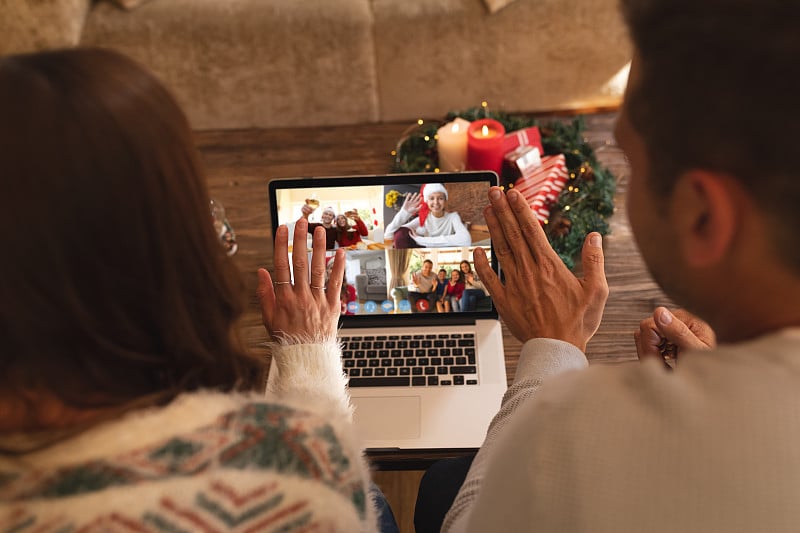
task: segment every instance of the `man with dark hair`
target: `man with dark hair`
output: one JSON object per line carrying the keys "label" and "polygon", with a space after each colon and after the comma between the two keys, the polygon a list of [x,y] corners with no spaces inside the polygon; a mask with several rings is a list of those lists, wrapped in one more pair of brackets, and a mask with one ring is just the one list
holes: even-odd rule
{"label": "man with dark hair", "polygon": [[413,291],[409,290],[409,299],[411,306],[412,312],[429,312],[433,309],[436,295],[435,290],[437,283],[437,278],[433,271],[433,262],[429,259],[425,259],[420,270],[411,274],[413,286],[417,289]]}
{"label": "man with dark hair", "polygon": [[[475,266],[511,332],[524,343],[515,378],[445,520],[443,531],[660,532],[796,531],[800,516],[796,503],[800,476],[800,240],[796,232],[800,222],[800,173],[790,157],[800,133],[800,108],[794,103],[800,91],[800,3],[796,0],[621,0],[635,48],[628,87],[615,133],[632,166],[626,202],[634,235],[652,275],[669,296],[708,323],[721,343],[701,319],[659,307],[634,336],[642,364],[588,366],[583,350],[599,326],[608,292],[600,234],[590,232],[583,247],[583,279],[577,279],[558,260],[520,193],[492,188],[486,217],[506,279],[498,279],[480,248],[475,251]],[[677,347],[680,357],[674,371],[666,369],[658,351],[667,341]]]}
{"label": "man with dark hair", "polygon": [[[336,214],[332,207],[328,206],[322,210],[321,218],[321,222],[308,222],[308,233],[313,234],[317,227],[321,227],[325,230],[326,242],[326,249],[331,250],[336,248],[336,244],[337,230],[334,222],[336,218]],[[315,208],[306,203],[301,208],[302,218],[308,220],[310,215]]]}

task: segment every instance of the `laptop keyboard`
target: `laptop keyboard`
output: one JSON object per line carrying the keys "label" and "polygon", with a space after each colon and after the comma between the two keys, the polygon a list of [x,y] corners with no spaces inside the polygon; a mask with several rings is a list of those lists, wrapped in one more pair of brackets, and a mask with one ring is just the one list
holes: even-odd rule
{"label": "laptop keyboard", "polygon": [[349,387],[422,386],[478,385],[475,349],[475,336],[472,332],[447,334],[384,335],[368,336],[341,336],[344,372],[349,376]]}

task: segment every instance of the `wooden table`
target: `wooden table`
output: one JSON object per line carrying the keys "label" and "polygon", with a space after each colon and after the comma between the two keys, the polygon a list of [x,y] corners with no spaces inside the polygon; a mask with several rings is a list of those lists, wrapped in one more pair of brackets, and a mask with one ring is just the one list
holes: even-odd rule
{"label": "wooden table", "polygon": [[[266,183],[272,178],[283,177],[337,175],[358,175],[387,172],[392,162],[391,152],[408,123],[389,123],[364,126],[356,126],[198,132],[196,138],[207,170],[211,196],[225,205],[228,217],[237,235],[239,250],[234,259],[245,275],[250,303],[242,322],[242,330],[247,346],[255,353],[268,356],[264,346],[265,336],[255,295],[257,267],[272,268],[272,243]],[[604,239],[604,247],[610,294],[603,322],[597,334],[587,346],[587,355],[591,363],[619,362],[637,358],[632,333],[639,323],[654,307],[669,302],[649,276],[636,249],[627,220],[624,201],[629,169],[624,157],[613,141],[614,112],[587,116],[585,136],[596,150],[599,160],[617,175],[616,212],[611,221],[611,234]],[[508,378],[513,379],[521,344],[503,328]]]}

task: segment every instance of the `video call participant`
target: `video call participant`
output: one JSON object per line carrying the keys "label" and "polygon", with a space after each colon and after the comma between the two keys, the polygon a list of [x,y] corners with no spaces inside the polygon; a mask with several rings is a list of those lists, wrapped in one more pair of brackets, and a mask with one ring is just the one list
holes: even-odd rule
{"label": "video call participant", "polygon": [[[331,250],[336,248],[337,229],[333,222],[335,221],[336,215],[332,207],[325,207],[322,212],[319,223],[313,222],[308,222],[308,233],[313,235],[314,230],[318,227],[322,227],[325,231],[326,249]],[[308,220],[311,213],[316,209],[306,203],[301,208],[302,217]]]}
{"label": "video call participant", "polygon": [[435,304],[436,292],[435,294],[436,276],[433,272],[433,262],[429,259],[424,260],[420,271],[414,272],[411,276],[413,283],[417,290],[415,291],[409,291],[409,301],[413,312],[428,312],[432,310]]}
{"label": "video call participant", "polygon": [[[340,247],[346,247],[354,245],[362,241],[362,236],[367,236],[369,231],[364,222],[360,217],[355,209],[345,214],[339,214],[336,218],[336,241]],[[349,223],[349,219],[353,220],[355,225],[352,228]]]}
{"label": "video call participant", "polygon": [[437,301],[437,311],[441,313],[457,312],[461,312],[461,300],[465,285],[461,277],[461,270],[453,269],[450,274],[450,280],[444,284],[444,289],[440,300]]}
{"label": "video call participant", "polygon": [[470,262],[464,259],[460,264],[460,270],[465,287],[461,302],[461,312],[475,311],[477,306],[477,301],[482,297],[487,295],[484,285],[480,280],[476,272],[472,270]]}
{"label": "video call participant", "polygon": [[385,229],[384,234],[385,239],[392,239],[395,248],[445,247],[471,246],[471,237],[468,230],[461,220],[459,213],[446,211],[448,193],[445,187],[440,183],[430,183],[422,186],[421,193],[410,193],[406,195],[403,205]]}
{"label": "video call participant", "polygon": [[437,273],[436,281],[434,286],[434,290],[436,295],[436,301],[441,300],[448,282],[448,274],[446,269],[442,268]]}

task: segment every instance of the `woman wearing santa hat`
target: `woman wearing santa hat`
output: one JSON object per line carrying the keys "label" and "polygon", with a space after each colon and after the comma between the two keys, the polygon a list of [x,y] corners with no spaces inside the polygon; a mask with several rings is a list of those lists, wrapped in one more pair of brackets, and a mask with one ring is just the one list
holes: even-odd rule
{"label": "woman wearing santa hat", "polygon": [[392,239],[395,248],[445,247],[467,246],[471,245],[471,238],[467,228],[462,222],[457,212],[446,212],[448,193],[442,183],[430,183],[422,186],[420,193],[409,193],[406,197],[402,207],[385,229],[384,237]]}

